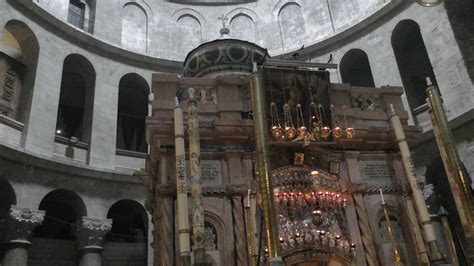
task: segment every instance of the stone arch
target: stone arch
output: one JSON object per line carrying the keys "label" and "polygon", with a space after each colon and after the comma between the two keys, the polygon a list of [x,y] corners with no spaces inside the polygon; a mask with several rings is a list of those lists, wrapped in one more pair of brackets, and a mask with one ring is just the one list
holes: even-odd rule
{"label": "stone arch", "polygon": [[81,197],[73,191],[65,189],[57,189],[48,193],[41,201],[38,209],[46,211],[44,222],[34,230],[33,235],[34,237],[43,238],[50,238],[68,240],[76,240],[75,229],[80,224],[82,217],[87,215],[87,209]]}
{"label": "stone arch", "polygon": [[352,49],[345,53],[340,62],[340,71],[343,84],[344,83],[348,83],[354,86],[375,87],[375,85],[369,61],[367,54],[363,50],[359,49]]}
{"label": "stone arch", "polygon": [[178,35],[177,52],[179,54],[186,54],[198,46],[202,43],[202,38],[201,23],[197,17],[190,14],[182,14],[177,20]]}
{"label": "stone arch", "polygon": [[255,30],[255,26],[254,22],[252,18],[246,14],[242,13],[239,13],[234,16],[231,19],[229,23],[230,32],[230,36],[233,38],[237,39],[244,40],[251,42],[255,42],[256,38]]}
{"label": "stone arch", "polygon": [[186,16],[191,16],[195,18],[199,23],[201,25],[203,25],[207,23],[207,20],[204,15],[197,11],[193,9],[189,8],[183,8],[176,11],[172,14],[173,19],[177,22],[181,17]]}
{"label": "stone arch", "polygon": [[230,18],[230,22],[236,16],[241,14],[244,15],[248,16],[252,21],[256,23],[259,22],[259,18],[258,14],[254,11],[248,8],[240,7],[238,7],[228,12],[225,16],[225,17]]}
{"label": "stone arch", "polygon": [[3,100],[0,104],[0,113],[8,116],[16,120],[25,124],[27,131],[32,96],[36,78],[36,72],[40,48],[38,40],[35,34],[28,25],[21,21],[17,20],[10,20],[5,24],[0,45],[0,90]]}
{"label": "stone arch", "polygon": [[79,54],[70,54],[64,59],[57,119],[56,130],[56,134],[67,138],[76,137],[82,142],[89,143],[92,129],[92,121],[96,73],[93,65],[87,58]]}
{"label": "stone arch", "polygon": [[280,32],[281,41],[283,50],[287,50],[289,49],[298,47],[303,44],[303,38],[300,36],[304,36],[306,32],[305,27],[305,23],[301,7],[302,6],[295,2],[289,2],[282,6],[278,13],[278,20]]}
{"label": "stone arch", "polygon": [[416,110],[416,108],[425,104],[426,94],[425,90],[427,85],[425,79],[426,77],[430,77],[432,83],[437,85],[437,81],[421,34],[419,25],[414,20],[402,20],[397,24],[392,33],[391,41],[400,74],[408,101],[412,110]]}
{"label": "stone arch", "polygon": [[279,1],[273,8],[272,12],[274,17],[277,18],[283,6],[284,6],[289,3],[295,3],[301,7],[305,5],[306,1],[307,0],[279,0]]}
{"label": "stone arch", "polygon": [[122,34],[121,39],[123,47],[130,50],[140,52],[147,52],[148,46],[148,15],[145,9],[141,5],[136,2],[127,2],[122,8]]}
{"label": "stone arch", "polygon": [[121,149],[147,153],[147,146],[145,140],[145,119],[148,114],[148,97],[150,90],[148,83],[143,77],[135,73],[130,73],[123,76],[120,80],[119,87],[118,108],[117,131],[117,148]]}
{"label": "stone arch", "polygon": [[106,238],[108,242],[116,242],[139,243],[147,243],[148,227],[148,216],[146,211],[142,204],[134,200],[124,199],[116,202],[110,207],[106,217],[113,220],[112,228]]}
{"label": "stone arch", "polygon": [[[2,220],[6,217],[7,217],[11,205],[16,205],[16,195],[14,190],[10,183],[5,179],[1,177],[0,178],[0,220]],[[2,230],[2,224],[0,224],[0,233]]]}
{"label": "stone arch", "polygon": [[461,51],[467,71],[470,77],[472,82],[474,82],[474,20],[472,16],[474,13],[474,2],[469,0],[445,0],[444,3],[451,26],[457,43]]}

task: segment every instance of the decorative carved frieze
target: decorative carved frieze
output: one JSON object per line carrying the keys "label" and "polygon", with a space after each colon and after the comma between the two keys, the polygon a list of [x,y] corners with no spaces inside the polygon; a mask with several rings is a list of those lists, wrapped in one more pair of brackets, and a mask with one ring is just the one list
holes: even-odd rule
{"label": "decorative carved frieze", "polygon": [[77,230],[79,242],[79,249],[90,248],[97,248],[101,249],[102,247],[103,240],[106,234],[111,230],[112,226],[112,219],[95,218],[87,217],[82,217],[81,226]]}
{"label": "decorative carved frieze", "polygon": [[11,205],[6,221],[7,226],[6,237],[7,241],[19,241],[23,240],[25,243],[29,243],[29,239],[33,230],[44,221],[45,211],[39,210],[32,210],[28,208],[23,208],[16,206]]}

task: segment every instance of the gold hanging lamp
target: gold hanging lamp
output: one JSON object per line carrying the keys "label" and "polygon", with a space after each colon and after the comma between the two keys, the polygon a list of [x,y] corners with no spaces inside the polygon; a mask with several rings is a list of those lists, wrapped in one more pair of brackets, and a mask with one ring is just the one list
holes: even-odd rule
{"label": "gold hanging lamp", "polygon": [[278,118],[278,114],[277,107],[275,102],[271,102],[270,107],[271,105],[270,115],[271,113],[271,117],[272,129],[271,127],[272,134],[275,138],[279,140],[280,139],[283,137],[282,129]]}
{"label": "gold hanging lamp", "polygon": [[293,123],[291,113],[291,111],[288,103],[285,103],[283,107],[284,111],[284,124],[285,130],[284,128],[285,133],[285,137],[289,140],[292,140],[296,135],[296,130]]}

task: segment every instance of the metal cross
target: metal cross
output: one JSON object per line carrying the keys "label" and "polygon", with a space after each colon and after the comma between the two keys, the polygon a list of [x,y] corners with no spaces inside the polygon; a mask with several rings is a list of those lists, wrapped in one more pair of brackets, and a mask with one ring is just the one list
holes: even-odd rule
{"label": "metal cross", "polygon": [[226,26],[226,21],[229,19],[223,15],[222,15],[218,17],[218,20],[222,20],[222,23],[224,29]]}

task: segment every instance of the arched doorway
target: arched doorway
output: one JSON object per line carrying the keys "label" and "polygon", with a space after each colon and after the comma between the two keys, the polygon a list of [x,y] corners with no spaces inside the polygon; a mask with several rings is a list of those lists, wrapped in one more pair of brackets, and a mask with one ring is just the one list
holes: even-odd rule
{"label": "arched doorway", "polygon": [[[14,190],[7,180],[0,177],[0,244],[4,241],[3,237],[5,236],[5,231],[8,229],[5,222],[9,212],[11,205],[16,205],[16,196]],[[0,260],[3,256],[5,251],[6,245],[0,245]]]}
{"label": "arched doorway", "polygon": [[148,114],[148,96],[150,92],[148,84],[144,78],[133,72],[122,77],[119,84],[118,116],[117,135],[117,149],[127,150],[145,153],[147,152],[147,146],[145,140],[145,119]]}
{"label": "arched doorway", "polygon": [[352,49],[345,54],[341,60],[340,65],[340,71],[343,83],[347,83],[353,86],[375,87],[375,85],[370,65],[367,54],[363,50],[357,49]]}
{"label": "arched doorway", "polygon": [[47,194],[40,202],[39,209],[45,211],[45,217],[43,222],[40,226],[36,227],[33,233],[32,245],[30,249],[29,260],[32,264],[53,265],[56,263],[61,263],[61,265],[75,265],[77,260],[76,231],[80,225],[82,217],[87,215],[86,207],[79,195],[72,191],[64,189],[57,189]]}
{"label": "arched doorway", "polygon": [[37,64],[40,47],[35,34],[25,23],[15,20],[11,20],[5,25],[0,43],[0,113],[23,123],[27,123],[29,115],[32,95],[35,81]]}
{"label": "arched doorway", "polygon": [[93,65],[83,56],[78,54],[71,54],[66,57],[63,64],[63,68],[59,103],[58,110],[56,130],[56,135],[62,136],[67,138],[76,137],[82,142],[89,143],[91,133],[93,104],[96,75]]}
{"label": "arched doorway", "polygon": [[411,20],[402,20],[396,26],[392,34],[391,40],[400,74],[408,101],[412,110],[415,110],[426,103],[425,100],[427,96],[425,91],[427,86],[425,78],[430,77],[432,84],[437,85],[437,81],[421,34],[419,26],[417,23]]}
{"label": "arched doorway", "polygon": [[112,205],[107,214],[107,218],[113,220],[111,231],[107,234],[104,245],[103,260],[104,265],[115,265],[119,262],[125,262],[129,265],[147,265],[147,251],[148,217],[145,208],[139,203],[133,200],[120,200]]}

